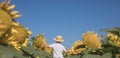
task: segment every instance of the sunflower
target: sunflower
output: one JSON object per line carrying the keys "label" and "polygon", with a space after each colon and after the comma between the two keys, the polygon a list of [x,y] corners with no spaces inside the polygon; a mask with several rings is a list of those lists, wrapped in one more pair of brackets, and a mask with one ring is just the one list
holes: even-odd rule
{"label": "sunflower", "polygon": [[5,35],[6,34],[8,33],[11,28],[12,23],[14,22],[12,21],[16,21],[13,19],[20,17],[21,16],[18,11],[12,11],[15,6],[16,5],[10,5],[10,0],[4,0],[4,1],[0,3],[0,39],[2,39]]}
{"label": "sunflower", "polygon": [[82,35],[82,39],[85,44],[88,48],[100,48],[101,47],[101,43],[99,38],[96,33],[89,31],[87,32]]}
{"label": "sunflower", "polygon": [[82,52],[82,51],[86,49],[86,47],[84,43],[81,41],[79,40],[75,42],[74,43],[70,49],[68,55],[73,54],[78,54]]}
{"label": "sunflower", "polygon": [[8,44],[13,46],[18,50],[22,45],[22,43],[24,47],[25,46],[27,45],[26,39],[28,39],[28,38],[31,34],[33,32],[30,31],[25,27],[21,25],[17,22],[14,20],[22,15],[19,14],[19,11],[15,11],[17,10],[13,11],[13,10],[15,7],[14,3],[13,5],[10,5],[10,1],[12,0],[4,0],[4,1],[0,3],[0,43],[4,44]]}
{"label": "sunflower", "polygon": [[[14,23],[12,26],[10,34],[8,37],[7,41],[9,45],[12,45],[13,47],[20,46],[18,48],[22,46],[27,46],[28,42],[29,39],[28,39],[31,34],[31,30],[30,32],[27,28],[26,30],[26,27],[24,27],[19,24],[15,22]],[[17,45],[16,46],[16,44],[17,44]]]}

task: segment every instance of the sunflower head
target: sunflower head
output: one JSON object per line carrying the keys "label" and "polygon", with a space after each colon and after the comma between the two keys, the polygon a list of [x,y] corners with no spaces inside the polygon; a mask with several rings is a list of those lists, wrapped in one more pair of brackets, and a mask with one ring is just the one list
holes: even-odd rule
{"label": "sunflower head", "polygon": [[115,44],[115,46],[120,47],[120,37],[117,35],[113,33],[108,32],[107,36],[110,41],[114,43],[112,44]]}
{"label": "sunflower head", "polygon": [[44,47],[45,42],[45,38],[44,35],[40,34],[36,36],[33,43],[34,49],[36,49],[40,50],[44,49],[45,45]]}
{"label": "sunflower head", "polygon": [[82,35],[82,39],[85,44],[88,48],[100,48],[101,44],[99,39],[96,33],[89,31],[87,32]]}
{"label": "sunflower head", "polygon": [[70,49],[68,54],[67,52],[67,55],[75,54],[79,54],[80,53],[84,50],[86,49],[85,44],[81,41],[79,40],[75,42],[74,43]]}
{"label": "sunflower head", "polygon": [[16,5],[10,5],[10,0],[4,0],[4,1],[0,3],[0,38],[2,38],[6,33],[7,35],[7,31],[8,33],[11,28],[12,22],[13,22],[15,18],[17,18],[21,16],[18,12],[19,11],[12,11],[15,6]]}
{"label": "sunflower head", "polygon": [[[24,27],[17,23],[14,25],[13,24],[11,29],[11,33],[10,38],[9,36],[8,41],[12,42],[10,41],[16,41],[22,44],[23,42],[24,44],[25,39],[28,39],[31,34],[29,33],[30,31]],[[14,21],[14,23],[15,23],[15,22]]]}
{"label": "sunflower head", "polygon": [[28,40],[30,39],[28,39],[30,35],[31,35],[29,30],[19,24],[20,23],[14,22],[11,28],[11,31],[7,38],[7,40],[6,40],[8,44],[13,46],[16,50],[20,50],[21,46],[27,46],[28,44]]}

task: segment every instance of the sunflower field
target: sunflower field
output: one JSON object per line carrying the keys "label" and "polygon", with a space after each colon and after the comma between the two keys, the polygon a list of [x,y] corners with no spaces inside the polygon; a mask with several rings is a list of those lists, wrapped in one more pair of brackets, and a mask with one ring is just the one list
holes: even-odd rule
{"label": "sunflower field", "polygon": [[[45,46],[45,42],[46,42],[45,38],[43,34],[39,34],[31,38],[30,37],[30,36],[32,33],[28,28],[23,26],[15,20],[17,19],[15,18],[19,18],[21,15],[20,16],[19,11],[14,11],[15,5],[10,5],[10,0],[4,0],[4,1],[0,3],[0,58],[53,58],[52,55],[52,49]],[[101,32],[107,32],[107,35],[105,36],[102,35],[98,37],[98,34],[92,31],[88,31],[82,34],[82,40],[76,40],[71,47],[72,48],[69,48],[67,53],[64,53],[64,57],[67,58],[120,58],[120,27],[116,27],[112,28],[106,29],[101,29]],[[28,43],[31,42],[32,44]]]}

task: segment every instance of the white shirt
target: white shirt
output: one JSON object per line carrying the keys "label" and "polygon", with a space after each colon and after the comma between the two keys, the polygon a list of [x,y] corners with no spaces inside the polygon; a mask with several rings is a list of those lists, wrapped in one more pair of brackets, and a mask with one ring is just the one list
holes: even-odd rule
{"label": "white shirt", "polygon": [[67,51],[63,45],[59,43],[54,43],[56,44],[52,44],[48,46],[51,47],[53,50],[53,58],[65,58],[63,56],[63,52],[66,52]]}

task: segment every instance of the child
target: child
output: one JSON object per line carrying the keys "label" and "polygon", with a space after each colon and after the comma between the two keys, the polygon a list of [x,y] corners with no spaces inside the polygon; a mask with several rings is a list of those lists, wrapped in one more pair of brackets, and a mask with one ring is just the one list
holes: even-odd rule
{"label": "child", "polygon": [[46,46],[52,48],[53,50],[53,58],[64,58],[63,55],[64,52],[68,52],[67,51],[63,45],[61,43],[65,40],[63,40],[62,36],[59,35],[55,37],[54,40],[56,43],[52,44],[48,46],[49,45],[45,44]]}

